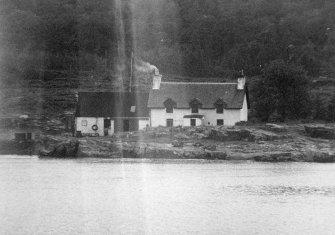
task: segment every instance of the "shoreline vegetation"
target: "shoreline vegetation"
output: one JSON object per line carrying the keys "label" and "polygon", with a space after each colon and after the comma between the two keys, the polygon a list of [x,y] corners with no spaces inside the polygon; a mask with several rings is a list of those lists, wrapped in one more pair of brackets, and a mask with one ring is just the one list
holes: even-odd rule
{"label": "shoreline vegetation", "polygon": [[109,137],[86,137],[78,138],[65,135],[42,135],[35,140],[33,153],[37,154],[42,158],[48,158],[52,157],[61,158],[71,158],[76,157],[83,158],[87,157],[102,158],[134,158],[163,159],[197,159],[220,160],[251,160],[269,162],[335,162],[335,125],[301,125],[303,124],[289,125],[265,124],[264,125],[225,127],[211,127],[207,126],[191,127],[175,127],[169,128],[163,127],[153,128],[149,128],[143,131],[118,133]]}

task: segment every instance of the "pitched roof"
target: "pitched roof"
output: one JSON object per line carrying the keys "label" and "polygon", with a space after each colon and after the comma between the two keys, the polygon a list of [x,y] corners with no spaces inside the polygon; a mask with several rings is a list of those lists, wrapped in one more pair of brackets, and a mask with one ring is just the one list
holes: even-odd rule
{"label": "pitched roof", "polygon": [[195,99],[198,99],[202,105],[202,108],[215,108],[215,104],[219,98],[227,104],[226,109],[241,109],[243,105],[244,97],[246,90],[237,90],[237,83],[211,83],[189,82],[162,82],[159,90],[150,90],[148,104],[148,108],[164,108],[164,101],[170,98],[176,103],[176,108],[190,108],[190,102]]}
{"label": "pitched roof", "polygon": [[[148,111],[147,107],[148,95],[147,93],[131,92],[133,93],[127,92],[79,92],[78,102],[75,116],[80,117],[144,117],[148,117]],[[135,106],[135,112],[131,112],[132,106]]]}

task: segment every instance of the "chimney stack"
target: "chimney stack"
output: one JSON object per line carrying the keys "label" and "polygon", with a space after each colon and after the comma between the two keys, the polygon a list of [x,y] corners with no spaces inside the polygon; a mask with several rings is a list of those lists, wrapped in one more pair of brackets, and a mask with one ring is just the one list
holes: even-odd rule
{"label": "chimney stack", "polygon": [[160,88],[160,86],[162,75],[160,75],[158,69],[156,68],[154,68],[152,73],[153,81],[153,85],[152,89],[157,90],[161,89]]}
{"label": "chimney stack", "polygon": [[246,77],[244,75],[243,77],[239,77],[237,80],[237,89],[240,90],[244,90],[246,81]]}

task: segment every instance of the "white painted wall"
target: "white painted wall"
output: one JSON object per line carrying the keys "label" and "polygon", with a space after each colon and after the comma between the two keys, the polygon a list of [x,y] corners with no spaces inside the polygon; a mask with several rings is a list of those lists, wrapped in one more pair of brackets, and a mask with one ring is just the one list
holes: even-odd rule
{"label": "white painted wall", "polygon": [[166,126],[166,119],[172,119],[174,120],[173,124],[175,125],[173,126],[184,126],[184,115],[190,115],[191,113],[191,109],[175,109],[174,108],[173,113],[166,113],[166,109],[164,108],[160,109],[152,109],[150,110],[151,124],[152,127],[165,126]]}
{"label": "white painted wall", "polygon": [[191,126],[191,119],[195,119],[196,121],[196,126],[200,126],[203,125],[203,119],[197,118],[184,118],[183,122],[183,126]]}
{"label": "white painted wall", "polygon": [[139,130],[142,130],[146,128],[148,124],[149,127],[150,124],[149,119],[145,119],[147,120],[139,120]]}
{"label": "white painted wall", "polygon": [[233,126],[238,122],[240,121],[241,109],[227,109],[229,110],[224,110],[224,125],[227,126]]}
{"label": "white painted wall", "polygon": [[[76,124],[75,122],[76,127],[76,131],[81,131],[82,133],[93,134],[98,133],[100,137],[104,135],[103,125],[104,127],[104,118],[85,117],[76,117]],[[99,126],[97,131],[92,130],[92,126],[95,125]],[[85,120],[87,121],[87,125],[85,126],[82,125],[82,121],[83,121]],[[113,126],[114,128],[114,125]]]}
{"label": "white painted wall", "polygon": [[[245,118],[246,113],[241,114],[243,109],[225,109],[223,114],[216,113],[216,109],[199,109],[199,115],[204,115],[204,120],[198,119],[197,118],[196,125],[213,125],[213,126],[217,125],[217,119],[224,119],[224,125],[228,126],[232,126],[241,120],[242,117]],[[186,115],[191,115],[191,109],[174,109],[172,113],[166,113],[166,108],[160,109],[150,109],[151,122],[151,126],[154,127],[162,126],[166,126],[166,119],[174,119],[174,126],[190,126],[190,118],[182,118]],[[246,104],[246,99],[245,102]],[[247,108],[246,111],[247,112]]]}
{"label": "white painted wall", "polygon": [[108,136],[112,136],[114,133],[114,120],[111,120],[111,125],[108,131]]}
{"label": "white painted wall", "polygon": [[246,94],[244,97],[243,106],[241,110],[241,114],[240,119],[242,121],[248,121],[248,110],[247,103]]}

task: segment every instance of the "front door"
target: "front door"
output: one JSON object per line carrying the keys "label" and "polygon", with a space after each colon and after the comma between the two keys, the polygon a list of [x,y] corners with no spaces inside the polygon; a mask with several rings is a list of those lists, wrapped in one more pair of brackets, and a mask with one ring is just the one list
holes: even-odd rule
{"label": "front door", "polygon": [[111,125],[111,120],[109,119],[104,119],[104,136],[108,136],[108,130],[110,129]]}
{"label": "front door", "polygon": [[196,126],[196,119],[190,119],[190,125],[192,126]]}
{"label": "front door", "polygon": [[124,132],[128,132],[129,130],[129,120],[124,120],[123,125],[123,130]]}

